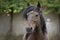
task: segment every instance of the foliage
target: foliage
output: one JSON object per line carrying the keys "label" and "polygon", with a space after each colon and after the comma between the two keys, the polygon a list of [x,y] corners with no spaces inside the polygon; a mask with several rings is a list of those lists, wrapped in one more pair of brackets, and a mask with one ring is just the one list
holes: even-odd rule
{"label": "foliage", "polygon": [[6,12],[7,13],[11,12],[11,9],[9,8],[13,8],[14,13],[17,13],[22,11],[22,8],[23,10],[26,4],[24,0],[0,0],[0,13]]}
{"label": "foliage", "polygon": [[[42,5],[47,7],[46,14],[48,14],[48,13],[56,13],[56,14],[60,13],[60,0],[45,0],[46,1],[42,0]],[[44,2],[43,1],[44,1]],[[44,3],[45,2],[45,3]]]}
{"label": "foliage", "polygon": [[[22,12],[27,5],[27,3],[30,3],[32,5],[36,5],[38,1],[36,0],[0,0],[0,14],[4,13],[4,12],[8,13],[11,12],[11,9],[9,8],[13,7],[13,10],[14,14],[18,14],[16,13]],[[46,13],[50,13],[48,12],[52,11],[54,12],[55,10],[55,12],[60,13],[60,0],[39,0],[39,1],[41,4],[43,8],[44,6],[48,8],[47,10],[49,11]]]}

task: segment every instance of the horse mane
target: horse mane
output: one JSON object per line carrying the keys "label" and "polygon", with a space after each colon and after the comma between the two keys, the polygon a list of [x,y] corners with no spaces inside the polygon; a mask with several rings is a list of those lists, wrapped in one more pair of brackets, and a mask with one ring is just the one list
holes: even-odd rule
{"label": "horse mane", "polygon": [[[42,26],[42,30],[43,34],[47,33],[46,28],[46,24],[43,16],[42,13],[38,12],[40,13],[40,18]],[[37,8],[34,6],[29,6],[24,10],[23,15],[26,20],[28,16],[27,15],[28,12],[33,11],[35,11],[33,10]],[[41,12],[42,12],[42,11],[41,10]]]}

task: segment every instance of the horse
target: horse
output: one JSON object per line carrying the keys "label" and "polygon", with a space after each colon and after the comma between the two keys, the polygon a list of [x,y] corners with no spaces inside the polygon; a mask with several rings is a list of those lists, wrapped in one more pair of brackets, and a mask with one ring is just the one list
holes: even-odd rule
{"label": "horse", "polygon": [[26,27],[26,32],[23,37],[23,40],[47,40],[47,36],[46,35],[47,33],[45,20],[42,14],[42,8],[40,3],[38,2],[37,6],[30,6],[30,4],[28,3],[26,8],[25,9],[23,13],[23,15],[27,22],[28,27]]}

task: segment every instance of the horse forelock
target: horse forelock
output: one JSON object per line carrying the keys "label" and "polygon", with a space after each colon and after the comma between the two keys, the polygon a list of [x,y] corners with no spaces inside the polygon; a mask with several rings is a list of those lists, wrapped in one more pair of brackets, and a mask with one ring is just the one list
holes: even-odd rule
{"label": "horse forelock", "polygon": [[29,6],[24,10],[23,15],[26,20],[27,18],[27,13],[34,10],[36,7],[34,6]]}

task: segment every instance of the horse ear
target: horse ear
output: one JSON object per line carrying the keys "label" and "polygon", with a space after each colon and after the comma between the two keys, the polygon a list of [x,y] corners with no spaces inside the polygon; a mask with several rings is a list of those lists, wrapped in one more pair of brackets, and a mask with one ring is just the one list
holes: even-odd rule
{"label": "horse ear", "polygon": [[40,3],[39,2],[38,0],[37,9],[40,9],[41,7]]}
{"label": "horse ear", "polygon": [[29,2],[28,4],[27,2],[27,6],[30,6]]}

